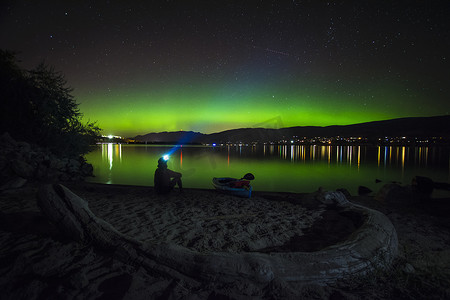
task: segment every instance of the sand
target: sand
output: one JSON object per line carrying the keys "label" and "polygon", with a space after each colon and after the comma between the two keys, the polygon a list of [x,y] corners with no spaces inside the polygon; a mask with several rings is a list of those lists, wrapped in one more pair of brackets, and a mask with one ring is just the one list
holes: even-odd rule
{"label": "sand", "polygon": [[235,252],[256,251],[264,248],[282,245],[289,241],[294,235],[302,235],[305,228],[309,228],[322,213],[324,209],[309,210],[285,201],[271,201],[257,196],[250,199],[235,197],[206,190],[187,190],[182,193],[175,191],[167,196],[158,196],[148,189],[138,188],[131,190],[127,188],[116,187],[108,189],[105,199],[101,199],[103,191],[85,193],[81,191],[78,195],[89,201],[89,205],[94,214],[110,223],[118,230],[143,242],[159,243],[164,242],[172,242],[200,252]]}
{"label": "sand", "polygon": [[[265,286],[251,285],[244,281],[226,285],[205,284],[193,290],[182,282],[158,276],[116,260],[110,253],[105,253],[88,245],[83,245],[69,240],[60,234],[57,227],[45,218],[36,204],[37,183],[29,183],[24,188],[1,192],[0,197],[0,268],[2,299],[178,299],[202,299],[226,297],[240,299],[306,298],[327,299],[334,297],[347,298],[389,298],[399,293],[406,298],[419,298],[423,295],[439,298],[449,295],[450,261],[450,227],[445,213],[446,205],[441,205],[438,213],[410,208],[406,209],[378,203],[371,197],[353,197],[351,201],[380,210],[387,215],[396,228],[400,244],[400,260],[389,273],[356,280],[340,282],[333,286],[321,287],[313,285],[303,286],[274,281]],[[307,208],[291,203],[303,195],[278,193],[255,193],[251,200],[217,193],[212,190],[186,190],[182,193],[175,191],[168,196],[156,196],[149,187],[117,186],[83,183],[66,183],[67,187],[87,201],[92,212],[112,225],[120,232],[146,243],[174,243],[202,253],[215,252],[228,252],[237,253],[267,249],[292,247],[292,242],[302,237],[316,224],[326,224],[325,220],[333,220],[333,213],[321,207]],[[327,246],[327,240],[344,238],[348,234],[342,226],[338,230],[335,225],[327,227],[328,237],[322,235],[321,247]],[[431,270],[436,270],[437,283],[425,279],[426,285],[409,288],[414,282],[406,282],[402,276],[419,280],[430,275]],[[434,294],[427,292],[425,286],[433,284]],[[375,286],[384,286],[381,291]]]}

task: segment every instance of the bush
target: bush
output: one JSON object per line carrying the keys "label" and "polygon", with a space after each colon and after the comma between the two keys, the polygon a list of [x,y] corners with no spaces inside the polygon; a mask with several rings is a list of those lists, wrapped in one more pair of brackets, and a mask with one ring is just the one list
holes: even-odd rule
{"label": "bush", "polygon": [[71,157],[87,153],[100,134],[100,128],[94,123],[88,122],[84,125],[81,121],[82,115],[78,109],[78,105],[71,94],[72,89],[68,87],[63,75],[46,64],[42,63],[33,70],[25,70],[19,67],[14,53],[0,49],[0,96],[2,100],[0,106],[1,115],[0,126],[1,132],[8,132],[16,139],[34,143],[48,148],[57,155]]}

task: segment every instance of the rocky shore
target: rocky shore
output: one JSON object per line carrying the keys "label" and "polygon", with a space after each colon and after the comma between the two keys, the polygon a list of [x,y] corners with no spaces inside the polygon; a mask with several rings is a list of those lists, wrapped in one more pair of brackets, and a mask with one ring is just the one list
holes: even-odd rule
{"label": "rocky shore", "polygon": [[93,170],[92,165],[88,164],[83,157],[71,158],[61,158],[54,155],[47,149],[21,141],[16,141],[7,133],[3,133],[0,137],[0,190],[4,190],[20,187],[30,180],[35,180],[43,182],[66,181],[79,181],[88,176],[92,176]]}

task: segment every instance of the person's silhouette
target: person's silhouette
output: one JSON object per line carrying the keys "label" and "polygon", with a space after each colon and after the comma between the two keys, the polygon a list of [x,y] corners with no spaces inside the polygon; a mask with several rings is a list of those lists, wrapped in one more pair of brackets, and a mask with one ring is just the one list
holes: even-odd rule
{"label": "person's silhouette", "polygon": [[170,192],[177,184],[181,192],[182,190],[182,183],[181,179],[182,175],[181,173],[170,170],[167,166],[167,162],[168,158],[162,157],[158,160],[158,166],[155,171],[154,180],[154,187],[157,194],[166,194]]}

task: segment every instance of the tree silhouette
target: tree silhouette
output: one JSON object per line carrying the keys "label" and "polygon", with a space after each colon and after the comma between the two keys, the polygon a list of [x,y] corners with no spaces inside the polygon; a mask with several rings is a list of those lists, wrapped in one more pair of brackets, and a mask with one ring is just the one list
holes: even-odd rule
{"label": "tree silhouette", "polygon": [[31,142],[49,148],[52,152],[61,156],[74,156],[87,153],[90,145],[94,143],[100,132],[100,128],[94,123],[88,122],[84,125],[81,121],[82,115],[75,100],[71,94],[72,89],[67,86],[67,82],[62,74],[56,71],[51,67],[42,63],[32,70],[24,70],[18,66],[15,53],[8,51],[0,50],[0,108],[1,112],[0,127],[1,132],[8,132],[16,139]]}

